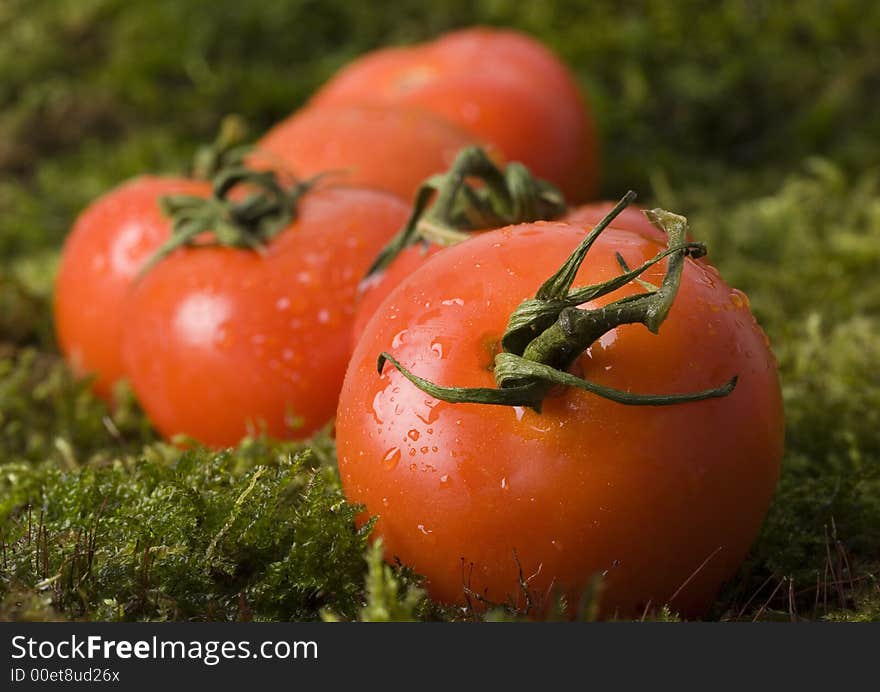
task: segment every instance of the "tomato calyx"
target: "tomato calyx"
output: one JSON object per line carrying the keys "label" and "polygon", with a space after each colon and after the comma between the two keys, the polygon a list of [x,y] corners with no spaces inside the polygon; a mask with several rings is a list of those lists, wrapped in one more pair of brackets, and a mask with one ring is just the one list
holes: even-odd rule
{"label": "tomato calyx", "polygon": [[193,178],[204,180],[212,180],[222,169],[237,165],[241,165],[246,155],[251,148],[246,142],[249,132],[248,126],[244,119],[238,115],[230,114],[223,118],[214,141],[198,148],[193,158],[190,174]]}
{"label": "tomato calyx", "polygon": [[[612,388],[572,375],[567,371],[579,356],[605,333],[623,324],[642,324],[656,334],[668,313],[678,293],[685,257],[702,257],[706,252],[704,244],[687,241],[687,218],[661,209],[644,212],[654,225],[667,234],[667,248],[635,269],[628,269],[618,252],[618,262],[624,270],[621,275],[605,282],[571,290],[572,284],[592,245],[613,219],[637,196],[631,190],[591,231],[563,264],[538,290],[534,298],[521,303],[511,316],[502,341],[502,352],[496,355],[494,372],[497,388],[464,388],[439,386],[412,373],[385,351],[378,356],[378,370],[381,375],[387,361],[424,392],[438,399],[453,403],[475,403],[529,407],[540,413],[543,401],[553,387],[559,385],[578,388],[624,405],[672,405],[728,396],[736,386],[736,375],[717,388],[687,393],[665,394],[638,394]],[[600,308],[586,309],[577,306],[610,293],[638,278],[649,268],[665,258],[669,261],[660,287],[651,287],[643,293],[621,298]]]}
{"label": "tomato calyx", "polygon": [[[541,220],[552,220],[560,217],[566,212],[566,204],[561,192],[551,183],[534,177],[522,163],[512,162],[501,169],[491,159],[485,150],[477,146],[470,146],[461,150],[447,172],[430,177],[422,184],[417,192],[412,213],[403,228],[382,250],[367,273],[368,277],[385,269],[403,249],[421,242],[429,242],[444,246],[454,245],[466,239],[469,231],[487,230],[513,224]],[[480,181],[482,186],[473,186],[474,179]]]}
{"label": "tomato calyx", "polygon": [[[262,252],[265,245],[295,220],[298,200],[315,185],[317,178],[297,182],[287,189],[283,186],[273,171],[256,171],[240,166],[230,166],[216,175],[211,196],[172,195],[161,198],[159,203],[163,211],[173,221],[171,236],[149,259],[139,273],[140,278],[164,258],[178,248],[186,246],[223,246]],[[229,194],[239,186],[245,186],[253,191],[244,197],[232,199]]]}

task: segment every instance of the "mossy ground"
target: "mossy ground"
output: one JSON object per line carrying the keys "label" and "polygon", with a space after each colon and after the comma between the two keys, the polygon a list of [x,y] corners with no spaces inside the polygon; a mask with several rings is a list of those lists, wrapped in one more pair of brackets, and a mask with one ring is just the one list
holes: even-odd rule
{"label": "mossy ground", "polygon": [[78,210],[108,187],[139,172],[182,170],[197,144],[209,140],[223,114],[238,112],[259,132],[292,110],[337,67],[358,53],[384,43],[411,41],[474,22],[525,28],[551,45],[574,67],[591,101],[602,134],[605,196],[615,197],[631,186],[652,202],[684,213],[728,281],[746,291],[778,357],[786,406],[787,445],[782,482],[763,532],[743,570],[718,599],[712,618],[880,620],[880,252],[880,4],[866,0],[775,2],[589,2],[522,3],[498,0],[380,3],[152,0],[10,0],[0,10],[0,619],[372,619],[469,617],[437,608],[422,597],[411,575],[385,567],[356,530],[338,484],[331,442],[323,435],[309,444],[278,443],[255,437],[229,452],[183,451],[158,441],[130,399],[112,413],[70,377],[58,358],[51,331],[51,285],[60,244]]}

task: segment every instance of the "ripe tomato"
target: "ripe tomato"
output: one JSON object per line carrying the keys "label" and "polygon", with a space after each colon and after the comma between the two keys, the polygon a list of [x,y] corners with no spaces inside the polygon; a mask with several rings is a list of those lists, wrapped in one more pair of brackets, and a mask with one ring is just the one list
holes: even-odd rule
{"label": "ripe tomato", "polygon": [[[359,341],[367,324],[393,289],[435,254],[444,248],[432,243],[421,243],[406,248],[384,269],[368,277],[360,286],[357,310],[353,330],[355,344]],[[650,222],[640,209],[633,207],[626,207],[613,221],[613,227],[629,230],[664,243],[665,239],[664,233]],[[599,223],[614,206],[615,202],[602,201],[576,207],[568,212],[562,220],[583,227],[588,227]]]}
{"label": "ripe tomato", "polygon": [[361,107],[313,108],[301,111],[275,126],[258,142],[250,160],[255,167],[269,167],[289,171],[302,179],[326,172],[334,183],[355,186],[374,187],[394,193],[406,200],[410,200],[423,180],[446,169],[461,148],[475,141],[472,136],[454,126],[431,115],[404,108]]}
{"label": "ripe tomato", "polygon": [[[723,398],[666,406],[626,406],[569,386],[551,389],[540,414],[531,408],[439,401],[387,365],[380,376],[376,371],[376,355],[386,350],[415,374],[440,385],[494,388],[493,360],[510,314],[548,278],[582,239],[585,231],[573,224],[538,222],[491,231],[443,251],[395,289],[383,306],[384,318],[371,321],[355,350],[342,389],[337,420],[338,465],[347,497],[378,517],[374,535],[383,537],[389,559],[398,558],[426,577],[429,594],[445,603],[464,603],[469,593],[487,601],[525,603],[546,604],[553,593],[564,593],[575,608],[591,575],[605,574],[601,613],[638,616],[648,604],[667,604],[687,615],[701,614],[743,559],[761,524],[778,479],[783,439],[782,406],[774,359],[742,293],[728,287],[713,268],[685,258],[676,300],[656,336],[639,324],[625,324],[607,332],[575,360],[570,370],[596,383],[631,392],[664,393],[704,390],[738,374],[738,385]],[[656,254],[661,244],[632,231],[610,228],[599,237],[576,276],[575,287],[619,277],[618,250],[633,268]],[[613,294],[588,304],[591,308],[645,289],[631,282]],[[642,278],[659,285],[666,259],[645,273]]]}
{"label": "ripe tomato", "polygon": [[410,47],[375,50],[344,68],[315,95],[312,106],[372,104],[414,106],[447,119],[483,141],[496,146],[506,160],[523,162],[538,176],[557,184],[572,201],[586,200],[594,194],[597,181],[597,147],[592,122],[572,76],[560,60],[536,40],[518,32],[477,27],[450,33],[435,41]]}
{"label": "ripe tomato", "polygon": [[171,225],[158,206],[159,197],[173,194],[210,195],[211,187],[208,183],[180,178],[140,177],[124,184],[95,201],[79,216],[64,246],[54,294],[54,317],[57,336],[62,351],[76,374],[96,376],[93,387],[97,395],[110,400],[114,383],[123,376],[120,350],[121,336],[126,316],[123,309],[124,298],[134,278],[146,261],[170,235]]}
{"label": "ripe tomato", "polygon": [[124,364],[138,398],[154,425],[166,436],[184,433],[214,447],[236,444],[252,425],[264,424],[268,434],[278,437],[306,437],[332,418],[350,350],[350,327],[357,283],[380,248],[406,220],[408,208],[394,196],[379,191],[330,187],[313,189],[299,200],[296,220],[273,238],[260,252],[227,247],[185,247],[175,251],[150,269],[130,294],[123,344]]}
{"label": "ripe tomato", "polygon": [[[666,243],[666,235],[648,219],[642,210],[634,206],[628,206],[612,222],[613,227],[631,231],[655,240],[662,245]],[[592,226],[599,223],[612,209],[617,202],[605,201],[600,201],[572,208],[563,219],[567,222],[584,227]]]}

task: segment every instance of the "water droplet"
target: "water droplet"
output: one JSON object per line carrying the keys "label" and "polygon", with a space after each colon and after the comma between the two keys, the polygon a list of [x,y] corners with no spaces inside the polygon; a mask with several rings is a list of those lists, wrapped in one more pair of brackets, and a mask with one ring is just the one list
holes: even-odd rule
{"label": "water droplet", "polygon": [[384,423],[384,419],[383,419],[380,414],[383,392],[377,392],[373,399],[372,406],[372,415],[376,423],[380,425]]}
{"label": "water droplet", "polygon": [[449,478],[448,474],[443,474],[439,479],[442,484],[444,484],[448,483],[449,479]]}
{"label": "water droplet", "polygon": [[435,341],[430,346],[432,353],[439,359],[443,359],[443,345],[439,341]]}
{"label": "water droplet", "polygon": [[388,450],[383,458],[383,464],[386,469],[390,470],[396,467],[401,457],[401,450],[397,447],[393,447]]}
{"label": "water droplet", "polygon": [[749,308],[749,301],[747,295],[737,289],[733,289],[730,295],[730,302],[737,308]]}
{"label": "water droplet", "polygon": [[400,347],[404,343],[408,330],[404,329],[395,335],[392,340],[392,347],[396,349]]}
{"label": "water droplet", "polygon": [[414,441],[416,441],[419,439],[420,435],[419,431],[415,429],[410,429],[407,434],[408,437]]}
{"label": "water droplet", "polygon": [[420,452],[423,454],[427,454],[429,450],[429,447],[427,446],[423,446],[420,448]]}
{"label": "water droplet", "polygon": [[430,529],[426,528],[423,524],[419,524],[418,523],[417,528],[422,534],[427,535],[428,535],[434,532]]}
{"label": "water droplet", "polygon": [[525,408],[521,406],[514,406],[513,408],[515,415],[517,421],[521,421],[525,413]]}
{"label": "water droplet", "polygon": [[559,552],[563,552],[563,546],[560,540],[551,540],[551,543],[555,549]]}
{"label": "water droplet", "polygon": [[447,306],[455,305],[460,306],[464,306],[464,301],[460,298],[454,298],[441,301],[442,305]]}
{"label": "water droplet", "polygon": [[604,334],[599,338],[599,343],[603,349],[608,349],[616,342],[618,337],[616,329],[612,329]]}
{"label": "water droplet", "polygon": [[410,456],[415,456],[416,454],[417,453],[415,448],[413,447],[414,448],[410,448],[409,453]]}
{"label": "water droplet", "polygon": [[500,487],[503,489],[508,489],[509,487],[506,477],[501,479]]}
{"label": "water droplet", "polygon": [[383,497],[382,500],[381,500],[384,507],[388,507],[389,506],[389,502],[387,497]]}

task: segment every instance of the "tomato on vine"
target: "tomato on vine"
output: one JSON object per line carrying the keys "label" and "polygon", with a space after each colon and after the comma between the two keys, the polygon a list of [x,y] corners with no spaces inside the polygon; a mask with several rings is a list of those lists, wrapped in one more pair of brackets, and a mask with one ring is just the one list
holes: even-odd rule
{"label": "tomato on vine", "polygon": [[181,433],[214,447],[235,445],[245,434],[262,430],[275,437],[307,437],[333,417],[350,348],[350,328],[357,283],[374,255],[406,218],[408,208],[393,195],[375,190],[325,186],[309,181],[285,188],[270,171],[259,173],[240,168],[225,171],[216,179],[211,197],[176,196],[164,202],[174,219],[175,233],[146,266],[128,298],[122,345],[124,366],[138,399],[158,431],[169,438]]}
{"label": "tomato on vine", "polygon": [[[472,235],[508,225],[539,220],[559,220],[578,225],[592,225],[601,221],[616,205],[612,202],[595,202],[568,209],[561,192],[549,182],[535,177],[524,165],[514,162],[500,169],[486,152],[474,146],[462,150],[447,171],[428,180],[420,187],[413,212],[407,224],[385,248],[373,264],[360,287],[357,311],[353,329],[356,342],[382,303],[397,285],[443,248],[462,242]],[[614,218],[614,227],[633,231],[662,243],[666,237],[637,207],[627,207]]]}
{"label": "tomato on vine", "polygon": [[337,418],[338,465],[347,497],[378,518],[374,533],[383,539],[388,559],[398,559],[426,577],[428,593],[441,602],[479,606],[507,603],[532,613],[550,608],[557,596],[564,596],[572,616],[596,575],[603,576],[600,603],[602,615],[638,616],[648,607],[666,604],[688,617],[705,612],[721,584],[735,572],[759,530],[777,483],[783,440],[782,406],[775,361],[742,293],[727,286],[712,267],[693,261],[706,250],[688,239],[686,219],[657,209],[648,215],[667,238],[666,246],[636,232],[606,227],[630,196],[593,229],[553,221],[523,224],[485,233],[441,252],[393,291],[384,304],[385,318],[370,321],[355,351],[343,386]]}

